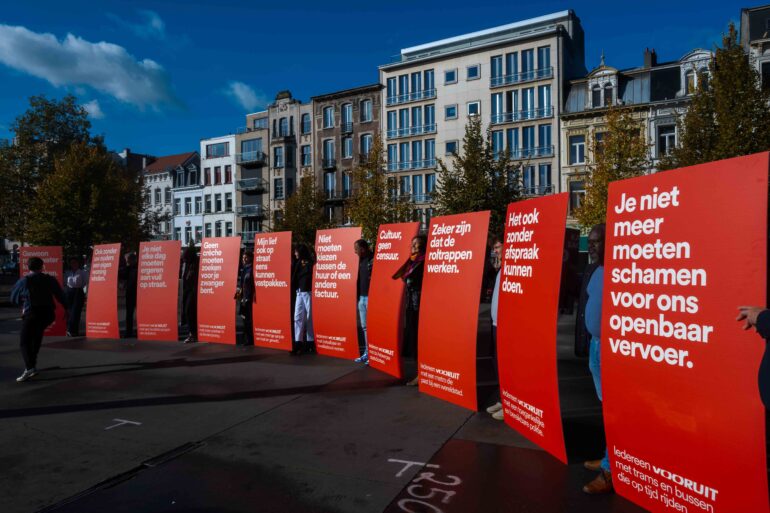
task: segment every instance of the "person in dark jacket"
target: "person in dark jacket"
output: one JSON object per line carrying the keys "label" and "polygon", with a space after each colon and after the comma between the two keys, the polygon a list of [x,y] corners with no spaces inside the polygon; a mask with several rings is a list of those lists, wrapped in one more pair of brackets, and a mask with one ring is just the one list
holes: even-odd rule
{"label": "person in dark jacket", "polygon": [[587,288],[593,274],[600,265],[595,262],[591,262],[586,267],[583,273],[581,287],[579,292],[578,305],[575,324],[575,339],[574,354],[578,357],[584,358],[589,356],[589,349],[591,337],[585,325],[585,312],[586,304],[588,299]]}
{"label": "person in dark jacket", "polygon": [[193,343],[197,342],[197,301],[199,261],[195,248],[189,247],[184,250],[182,261],[182,306],[184,321],[187,325],[189,334],[183,343]]}
{"label": "person in dark jacket", "polygon": [[768,350],[768,342],[770,342],[770,310],[762,307],[754,306],[741,306],[739,309],[739,314],[736,320],[740,321],[744,321],[744,329],[749,329],[754,327],[759,335],[766,340],[765,350],[760,365],[758,375],[758,384],[760,397],[766,409],[770,403],[770,354]]}
{"label": "person in dark jacket", "polygon": [[359,264],[357,282],[357,289],[358,301],[357,305],[360,323],[364,337],[364,351],[359,358],[355,359],[356,362],[368,364],[367,314],[368,308],[368,295],[373,265],[373,255],[366,240],[360,239],[354,243],[354,250],[359,259]]}
{"label": "person in dark jacket", "polygon": [[[417,361],[418,355],[418,336],[419,314],[427,240],[425,236],[419,235],[411,240],[411,255],[392,277],[392,279],[402,279],[406,287],[406,302],[403,338],[404,356],[413,356]],[[417,375],[406,384],[409,386],[415,386],[419,384],[419,367]]]}
{"label": "person in dark jacket", "polygon": [[312,321],[312,300],[311,302],[313,270],[314,263],[306,245],[300,244],[295,247],[296,262],[294,267],[291,281],[296,290],[296,296],[294,316],[294,346],[290,354],[295,355],[301,353],[303,346],[303,338],[307,339],[305,351],[311,353],[315,352],[314,343],[314,335]]}
{"label": "person in dark jacket", "polygon": [[29,259],[28,266],[30,273],[18,280],[11,292],[11,302],[23,307],[22,320],[22,327],[20,335],[20,348],[25,364],[25,371],[17,378],[17,382],[23,382],[29,380],[37,374],[36,364],[45,329],[55,320],[55,300],[66,308],[67,302],[59,282],[53,277],[42,272],[44,264],[42,259],[35,257]]}
{"label": "person in dark jacket", "polygon": [[239,298],[239,312],[244,321],[244,330],[242,342],[236,345],[245,346],[254,346],[253,329],[253,313],[252,304],[254,300],[255,289],[253,271],[253,264],[254,256],[252,250],[246,250],[242,256],[242,262],[243,266],[237,294]]}
{"label": "person in dark jacket", "polygon": [[138,276],[137,255],[133,252],[129,252],[124,256],[126,265],[119,271],[119,278],[124,281],[125,299],[125,333],[124,338],[133,338],[137,334],[134,330],[134,316],[136,308],[137,298],[137,284]]}
{"label": "person in dark jacket", "polygon": [[65,287],[64,291],[69,306],[69,310],[67,320],[67,336],[75,337],[79,336],[82,310],[85,302],[85,295],[84,291],[88,281],[88,274],[85,270],[81,268],[80,259],[76,257],[73,257],[68,260],[70,268],[64,273]]}

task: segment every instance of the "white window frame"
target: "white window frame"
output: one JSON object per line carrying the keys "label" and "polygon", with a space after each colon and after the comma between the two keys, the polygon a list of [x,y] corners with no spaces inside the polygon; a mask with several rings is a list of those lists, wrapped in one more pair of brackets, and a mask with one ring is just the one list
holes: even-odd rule
{"label": "white window frame", "polygon": [[[468,116],[479,116],[481,113],[481,107],[480,100],[476,100],[474,101],[468,102],[466,106],[466,111]],[[470,112],[471,108],[472,105],[476,105],[476,109],[477,111],[476,113],[472,113]]]}

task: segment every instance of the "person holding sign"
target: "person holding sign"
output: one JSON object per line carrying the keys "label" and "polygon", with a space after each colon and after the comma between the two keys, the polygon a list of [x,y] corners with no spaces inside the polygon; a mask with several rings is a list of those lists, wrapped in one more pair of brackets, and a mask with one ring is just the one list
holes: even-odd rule
{"label": "person holding sign", "polygon": [[186,344],[197,342],[197,304],[198,282],[199,260],[198,256],[194,247],[187,247],[184,251],[182,261],[182,307],[184,320],[187,324],[189,333],[187,338],[182,342]]}
{"label": "person holding sign", "polygon": [[[590,336],[589,359],[589,368],[593,378],[598,398],[602,401],[600,350],[601,319],[604,265],[605,225],[600,224],[593,227],[588,238],[588,252],[592,262],[598,265],[592,274],[586,289],[587,297],[585,309],[585,326]],[[586,462],[585,467],[590,470],[598,471],[600,475],[582,488],[584,492],[590,494],[601,494],[613,492],[612,476],[609,463],[608,453],[605,449],[604,459]]]}
{"label": "person holding sign", "polygon": [[[503,238],[497,235],[492,238],[492,267],[496,272],[492,294],[490,311],[492,327],[492,355],[496,371],[499,377],[499,369],[497,355],[497,328],[499,295],[502,261]],[[504,414],[500,396],[499,388],[497,388],[495,394],[494,403],[485,410],[496,420],[504,421]]]}
{"label": "person holding sign", "polygon": [[88,281],[88,272],[81,268],[80,259],[76,257],[71,257],[69,261],[70,268],[65,273],[65,293],[69,306],[69,310],[67,318],[67,336],[74,337],[79,336],[81,317],[83,306],[85,302],[85,296],[84,289]]}
{"label": "person holding sign", "polygon": [[[427,242],[426,236],[418,235],[411,240],[411,255],[407,260],[392,277],[392,279],[402,279],[406,287],[406,299],[404,333],[404,353],[413,355],[416,361],[418,357],[418,334],[420,302],[424,270],[424,265]],[[419,371],[414,378],[407,382],[407,386],[417,386],[419,382]]]}
{"label": "person holding sign", "polygon": [[253,264],[254,256],[252,250],[246,250],[242,256],[242,263],[243,265],[240,282],[236,292],[236,296],[239,300],[239,313],[244,321],[244,330],[242,343],[236,344],[240,346],[254,346],[253,321],[253,313],[252,304],[254,300],[254,292],[255,288],[253,274]]}
{"label": "person holding sign", "polygon": [[369,289],[373,265],[373,255],[366,240],[360,239],[354,243],[354,250],[359,259],[359,267],[357,281],[358,305],[358,311],[361,328],[364,336],[364,353],[358,358],[354,360],[360,363],[368,364],[367,314]]}
{"label": "person holding sign", "polygon": [[134,321],[137,299],[138,271],[138,264],[136,252],[129,252],[124,257],[126,266],[119,270],[119,278],[124,281],[125,299],[125,334],[124,338],[132,338],[135,336],[134,325]]}
{"label": "person holding sign", "polygon": [[[770,310],[756,306],[740,306],[737,321],[745,321],[744,329],[749,329],[753,326],[760,336],[766,340],[766,342],[770,341]],[[768,347],[766,344],[764,354],[760,364],[758,378],[759,391],[761,399],[766,409],[770,403],[770,356],[768,352]]]}
{"label": "person holding sign", "polygon": [[28,266],[30,273],[18,280],[11,292],[11,302],[23,308],[22,319],[22,327],[20,335],[20,346],[25,365],[25,371],[17,378],[17,382],[23,382],[29,380],[37,374],[36,366],[37,358],[42,342],[44,331],[55,319],[55,308],[54,299],[66,308],[67,302],[58,280],[43,272],[44,263],[41,258],[35,257],[29,259]]}
{"label": "person holding sign", "polygon": [[314,353],[314,335],[312,321],[311,301],[313,270],[314,264],[307,247],[303,244],[298,244],[295,248],[295,256],[296,260],[292,275],[292,283],[296,293],[294,320],[294,346],[290,354],[296,355],[301,352],[303,344],[303,338],[307,338],[307,352]]}

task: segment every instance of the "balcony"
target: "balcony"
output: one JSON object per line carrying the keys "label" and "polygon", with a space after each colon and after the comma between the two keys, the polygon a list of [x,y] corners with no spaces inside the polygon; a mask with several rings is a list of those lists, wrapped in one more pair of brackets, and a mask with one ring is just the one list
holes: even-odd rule
{"label": "balcony", "polygon": [[271,139],[273,143],[291,143],[295,142],[295,133],[290,133],[288,134],[279,132],[278,134],[272,134]]}
{"label": "balcony", "polygon": [[542,108],[497,114],[491,116],[491,124],[493,125],[546,118],[553,116],[553,110],[551,106],[547,106]]}
{"label": "balcony", "polygon": [[495,77],[491,77],[490,82],[490,87],[493,88],[533,81],[553,78],[553,67],[547,67],[503,76]]}
{"label": "balcony", "polygon": [[514,160],[521,160],[533,158],[540,158],[553,157],[554,153],[554,146],[540,146],[542,147],[526,148],[517,149],[510,152],[510,158]]}
{"label": "balcony", "polygon": [[328,202],[342,202],[351,197],[351,192],[348,190],[336,191],[338,190],[330,190],[326,189],[324,192],[324,199]]}
{"label": "balcony", "polygon": [[265,153],[261,151],[249,151],[251,152],[236,153],[236,163],[245,167],[259,167],[265,165],[267,162],[267,157]]}
{"label": "balcony", "polygon": [[263,217],[263,209],[262,205],[242,205],[237,208],[236,213],[239,217]]}
{"label": "balcony", "polygon": [[388,162],[387,167],[387,171],[400,171],[424,169],[436,168],[436,158],[429,159],[410,161],[392,162]]}
{"label": "balcony", "polygon": [[248,127],[249,126],[244,127],[240,127],[236,129],[236,134],[244,134],[263,130],[267,130],[267,126],[265,125],[266,126]]}
{"label": "balcony", "polygon": [[414,194],[409,196],[410,201],[415,204],[426,204],[432,202],[432,194],[428,193],[429,194]]}
{"label": "balcony", "polygon": [[549,185],[531,186],[524,185],[521,190],[522,194],[525,196],[540,196],[553,193],[554,189],[553,185]]}
{"label": "balcony", "polygon": [[268,182],[260,178],[250,178],[248,179],[242,179],[236,181],[236,190],[241,191],[248,192],[252,192],[263,193],[267,191]]}
{"label": "balcony", "polygon": [[240,233],[242,243],[253,243],[255,235],[256,234],[261,232],[255,231],[245,231]]}
{"label": "balcony", "polygon": [[389,106],[431,99],[436,98],[436,88],[432,89],[428,89],[421,91],[417,91],[401,95],[388,97],[386,99],[386,105]]}
{"label": "balcony", "polygon": [[326,158],[322,159],[322,169],[325,170],[332,170],[336,169],[337,163],[336,164],[336,159],[330,158]]}
{"label": "balcony", "polygon": [[349,134],[353,132],[353,123],[351,122],[342,122],[340,125],[341,133],[344,134]]}
{"label": "balcony", "polygon": [[427,124],[419,126],[406,127],[387,131],[387,139],[395,139],[405,137],[432,134],[436,132],[436,123],[431,124]]}

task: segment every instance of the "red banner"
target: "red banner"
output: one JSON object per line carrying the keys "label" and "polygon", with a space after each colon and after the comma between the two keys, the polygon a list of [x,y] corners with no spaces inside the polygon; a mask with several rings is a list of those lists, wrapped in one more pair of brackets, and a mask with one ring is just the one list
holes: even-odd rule
{"label": "red banner", "polygon": [[498,361],[501,395],[505,420],[507,424],[566,464],[567,460],[560,411],[557,365],[557,323],[568,198],[568,194],[562,193],[510,204],[507,213],[499,293],[497,331]]}
{"label": "red banner", "polygon": [[276,349],[292,350],[291,313],[291,267],[292,235],[290,231],[265,234],[254,234],[254,261],[253,270],[255,285],[255,300],[253,304],[254,345]]}
{"label": "red banner", "polygon": [[86,313],[86,336],[90,338],[107,338],[120,339],[117,306],[118,277],[121,243],[94,245],[89,271],[88,291]]}
{"label": "red banner", "polygon": [[[20,276],[22,277],[28,273],[27,263],[29,258],[36,257],[41,258],[44,263],[44,272],[56,278],[63,287],[64,283],[63,278],[63,251],[61,246],[23,246],[19,248],[19,262]],[[55,320],[45,331],[44,336],[64,336],[66,333],[66,309],[55,300]]]}
{"label": "red banner", "polygon": [[317,352],[324,355],[350,359],[354,359],[360,356],[358,341],[357,316],[357,278],[359,258],[354,251],[354,242],[361,238],[361,227],[350,227],[317,231],[315,248],[316,252],[316,260],[313,279],[312,318]]}
{"label": "red banner", "polygon": [[619,494],[652,511],[768,512],[768,499],[765,433],[765,412],[758,393],[757,372],[765,344],[754,332],[744,331],[735,320],[739,305],[766,305],[768,152],[666,172],[609,184],[601,339],[601,362],[604,417],[614,485]]}
{"label": "red banner", "polygon": [[418,234],[419,222],[380,225],[378,234],[368,300],[367,327],[369,362],[370,366],[400,379],[402,376],[401,355],[404,308],[404,284],[401,279],[393,280],[392,277],[411,255],[411,240]]}
{"label": "red banner", "polygon": [[421,300],[418,336],[419,352],[419,387],[421,391],[473,410],[477,410],[476,369],[476,357],[478,318],[484,264],[488,255],[486,249],[490,211],[434,217],[430,225]]}
{"label": "red banner", "polygon": [[240,237],[220,237],[218,238],[204,238],[201,246],[197,309],[198,313],[198,339],[202,342],[213,342],[229,344],[236,344],[236,304],[235,295],[237,286],[240,252]]}
{"label": "red banner", "polygon": [[181,241],[161,241],[140,243],[138,259],[137,324],[138,336],[139,340],[167,340],[178,341],[178,296]]}

